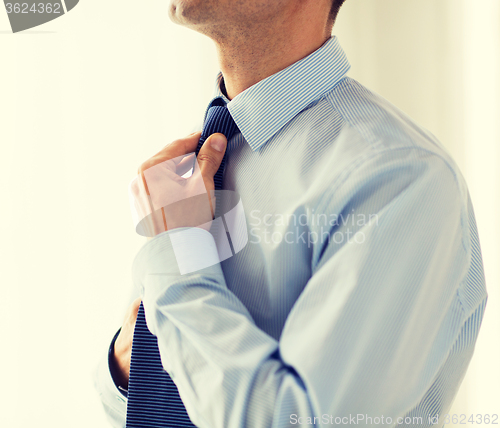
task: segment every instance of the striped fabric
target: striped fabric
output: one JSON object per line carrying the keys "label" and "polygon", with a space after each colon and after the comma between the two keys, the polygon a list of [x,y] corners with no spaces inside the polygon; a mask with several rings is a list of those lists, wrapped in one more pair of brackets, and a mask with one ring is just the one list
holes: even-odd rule
{"label": "striped fabric", "polygon": [[[173,428],[194,427],[188,416],[177,389],[171,378],[163,368],[156,338],[148,330],[145,317],[143,304],[141,303],[138,313],[134,333],[131,359],[126,424],[126,428]],[[201,137],[196,150],[196,156],[207,138],[214,133],[223,133],[229,140],[238,130],[222,98],[217,98],[210,103]],[[222,179],[225,162],[225,156],[219,168],[214,177],[215,190],[220,190],[222,186]]]}
{"label": "striped fabric", "polygon": [[149,331],[146,324],[143,304],[141,303],[138,313],[134,334],[132,352],[129,383],[126,428],[170,428],[195,427],[191,422],[174,383],[165,371],[162,366],[156,338]]}
{"label": "striped fabric", "polygon": [[[298,62],[255,85],[228,101],[220,90],[222,75],[218,77],[214,98],[222,97],[241,132],[232,137],[228,149],[222,188],[239,193],[245,211],[249,241],[241,252],[217,265],[186,275],[178,275],[168,231],[147,242],[138,253],[132,267],[136,295],[142,294],[149,329],[157,337],[163,365],[174,379],[192,422],[201,428],[371,426],[441,427],[472,356],[487,299],[479,241],[472,204],[462,173],[436,138],[387,101],[346,75],[349,65],[336,37],[332,37],[320,49]],[[211,234],[195,227],[196,245],[185,243],[194,258],[214,250]],[[103,387],[103,400],[111,408],[110,415],[124,415],[124,407],[115,399],[116,389]],[[116,426],[120,426],[120,416],[114,416]]]}

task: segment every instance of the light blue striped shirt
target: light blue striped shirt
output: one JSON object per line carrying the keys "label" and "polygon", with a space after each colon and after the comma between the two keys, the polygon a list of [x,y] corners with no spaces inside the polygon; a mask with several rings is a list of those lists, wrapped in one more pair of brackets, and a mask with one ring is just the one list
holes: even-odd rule
{"label": "light blue striped shirt", "polygon": [[[336,425],[420,427],[441,426],[471,359],[487,299],[480,248],[471,201],[461,172],[435,137],[381,97],[347,76],[349,62],[334,36],[318,50],[285,69],[261,81],[229,101],[220,91],[221,75],[217,79],[215,96],[222,96],[241,132],[230,140],[223,187],[239,193],[245,212],[250,242],[233,257],[192,274],[179,275],[173,254],[168,230],[143,245],[132,265],[136,294],[142,293],[148,326],[158,338],[162,362],[176,384],[192,421],[201,428],[314,426],[323,427]],[[126,400],[112,382],[105,359],[96,373],[96,384],[107,412],[114,426],[124,427]],[[203,259],[214,247],[213,237],[203,229],[191,230],[195,245],[190,244],[190,257]]]}

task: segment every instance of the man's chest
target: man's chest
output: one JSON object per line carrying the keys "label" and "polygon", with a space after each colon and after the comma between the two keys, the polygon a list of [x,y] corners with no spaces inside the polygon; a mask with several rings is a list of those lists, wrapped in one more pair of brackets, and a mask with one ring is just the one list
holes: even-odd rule
{"label": "man's chest", "polygon": [[[309,170],[304,166],[305,156],[301,153],[286,150],[281,146],[280,150],[253,152],[242,138],[231,142],[232,146],[227,158],[223,184],[223,188],[236,193],[241,203],[246,226],[247,242],[243,249],[222,263],[227,286],[248,309],[257,325],[273,337],[279,338],[286,319],[292,307],[306,285],[312,274],[313,250],[321,245],[321,239],[315,226],[315,217],[319,216],[315,211],[324,192],[315,181],[309,178]],[[325,222],[323,229],[326,235],[331,228],[331,223]]]}

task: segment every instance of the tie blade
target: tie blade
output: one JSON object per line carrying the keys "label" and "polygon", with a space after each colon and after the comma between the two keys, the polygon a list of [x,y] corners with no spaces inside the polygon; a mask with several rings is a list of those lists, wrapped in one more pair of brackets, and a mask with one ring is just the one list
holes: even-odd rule
{"label": "tie blade", "polygon": [[133,340],[127,405],[126,428],[196,428],[190,420],[175,384],[162,365],[156,337],[152,335],[147,327],[143,305],[142,302],[139,308]]}

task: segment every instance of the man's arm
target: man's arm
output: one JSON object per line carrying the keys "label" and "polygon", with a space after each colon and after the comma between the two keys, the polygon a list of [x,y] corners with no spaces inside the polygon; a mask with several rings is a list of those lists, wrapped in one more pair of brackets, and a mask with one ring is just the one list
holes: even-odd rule
{"label": "man's arm", "polygon": [[[124,367],[127,363],[130,364],[130,360],[133,332],[138,309],[141,299],[138,295],[138,289],[134,287],[133,291],[130,298],[132,301],[126,312],[122,326],[117,332],[113,338],[106,354],[100,361],[93,374],[94,385],[99,394],[106,415],[108,420],[114,428],[124,428],[126,419],[127,390],[128,384],[128,367]],[[122,359],[117,359],[115,354],[118,352]]]}
{"label": "man's arm", "polygon": [[[142,299],[140,289],[134,286],[129,300],[130,304],[126,312],[122,326],[111,342],[106,356],[102,358],[93,375],[95,387],[99,393],[106,415],[113,427],[125,427],[128,382],[133,334],[139,306]],[[144,170],[165,160],[187,152],[194,152],[201,132],[193,132],[185,138],[177,140],[167,146],[156,155],[141,166],[140,170]],[[207,139],[203,148],[200,152],[202,160],[198,163],[205,175],[203,179],[211,180],[207,187],[213,189],[213,177],[222,159],[224,151],[213,150],[212,142],[215,140],[213,136]],[[205,207],[211,202],[207,200],[198,205]],[[189,216],[181,215],[180,224]],[[226,141],[222,135],[224,146]]]}
{"label": "man's arm", "polygon": [[125,428],[126,412],[126,398],[122,391],[120,391],[111,374],[111,366],[110,355],[116,339],[116,335],[115,335],[108,351],[107,355],[103,357],[94,371],[93,377],[94,381],[94,385],[99,394],[104,410],[106,416],[111,425],[115,428]]}
{"label": "man's arm", "polygon": [[[144,304],[149,330],[157,336],[163,364],[176,384],[191,419],[199,428],[300,426],[300,418],[356,414],[402,416],[418,403],[443,365],[465,320],[458,292],[465,282],[470,259],[469,245],[463,234],[463,200],[453,174],[439,157],[409,148],[400,160],[378,153],[367,159],[342,183],[341,195],[351,195],[344,203],[345,212],[377,216],[358,231],[357,239],[339,246],[331,242],[313,262],[314,274],[289,314],[279,342],[266,334],[255,325],[247,309],[227,287],[219,264],[191,274],[180,276],[174,261],[170,238],[183,229],[176,229],[158,235],[144,246],[135,259],[133,268],[135,284],[144,288]],[[193,227],[184,246],[196,257],[215,250],[211,234]]]}

